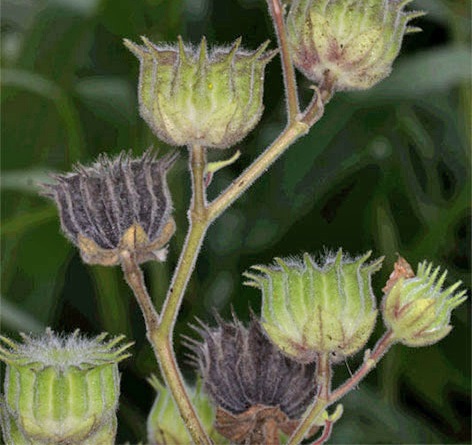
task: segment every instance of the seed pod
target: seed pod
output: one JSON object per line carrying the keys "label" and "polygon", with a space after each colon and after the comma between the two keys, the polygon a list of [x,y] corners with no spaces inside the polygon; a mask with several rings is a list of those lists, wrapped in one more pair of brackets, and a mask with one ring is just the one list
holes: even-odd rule
{"label": "seed pod", "polygon": [[371,289],[371,275],[381,267],[382,257],[369,264],[365,264],[371,253],[353,260],[343,254],[341,248],[336,256],[328,255],[323,259],[322,264],[318,264],[306,253],[302,260],[282,260],[277,257],[275,266],[252,266],[260,274],[244,273],[251,280],[245,284],[260,288],[263,296],[262,309],[262,325],[269,338],[287,355],[302,363],[312,362],[319,353],[329,353],[341,357],[353,355],[365,345],[375,325],[377,314],[375,298]]}
{"label": "seed pod", "polygon": [[404,34],[420,31],[417,27],[408,26],[409,21],[425,14],[419,11],[405,12],[402,8],[413,0],[293,0],[287,19],[287,31],[293,61],[297,68],[309,79],[320,85],[328,75],[337,90],[357,90],[370,88],[390,74],[392,65],[400,50]]}
{"label": "seed pod", "polygon": [[115,265],[120,264],[120,251],[126,250],[134,254],[138,262],[153,260],[165,261],[167,250],[165,246],[175,231],[175,224],[171,215],[172,205],[166,177],[176,158],[175,154],[167,155],[158,160],[149,149],[141,158],[133,159],[123,153],[113,159],[103,156],[96,163],[89,167],[77,166],[75,172],[55,176],[55,183],[43,185],[44,195],[53,199],[58,207],[62,228],[67,238],[79,247],[82,258],[88,264]]}
{"label": "seed pod", "polygon": [[[162,384],[154,375],[149,380],[150,385],[157,391],[157,396],[148,417],[147,423],[148,441],[150,445],[191,444],[191,437],[186,428],[175,403],[167,387]],[[215,409],[203,392],[200,380],[195,388],[188,388],[188,392],[191,398],[192,404],[198,415],[205,429],[214,442],[218,444],[222,444],[227,443],[213,428],[215,416]]]}
{"label": "seed pod", "polygon": [[[385,324],[392,330],[395,337],[402,343],[408,346],[426,346],[437,342],[446,336],[453,327],[449,324],[452,311],[467,299],[466,290],[456,292],[461,284],[460,280],[443,291],[443,287],[447,274],[447,270],[439,277],[440,267],[433,269],[433,265],[424,261],[418,265],[416,276],[400,276],[393,282],[389,278],[390,286],[384,287],[386,294],[383,301],[382,312]],[[411,268],[406,261],[400,257],[395,266],[395,271],[408,265],[409,271]]]}
{"label": "seed pod", "polygon": [[132,344],[122,344],[123,335],[105,342],[106,333],[90,340],[78,335],[78,330],[69,336],[58,336],[48,329],[45,336],[37,337],[23,336],[23,343],[17,343],[4,337],[0,338],[6,347],[0,345],[0,359],[6,363],[6,374],[4,386],[4,400],[2,408],[2,426],[4,438],[7,445],[42,445],[66,444],[111,445],[115,443],[116,427],[116,412],[119,394],[119,381],[118,362],[130,356],[126,351]]}
{"label": "seed pod", "polygon": [[315,396],[314,366],[305,366],[295,362],[284,356],[264,335],[257,320],[253,319],[247,329],[236,318],[232,324],[219,319],[217,328],[210,328],[204,325],[195,328],[203,338],[203,343],[188,338],[188,345],[195,354],[194,361],[201,374],[205,390],[218,407],[216,417],[216,430],[223,436],[237,443],[274,443],[280,432],[290,435],[299,423],[299,418]]}
{"label": "seed pod", "polygon": [[263,109],[263,86],[265,66],[277,52],[272,51],[265,53],[268,42],[264,43],[254,53],[240,48],[241,39],[236,40],[232,47],[216,47],[208,52],[205,38],[202,39],[199,50],[184,44],[180,37],[178,45],[155,45],[143,36],[143,47],[128,40],[123,41],[126,45],[140,61],[139,103],[141,116],[145,120],[157,137],[170,144],[180,146],[197,144],[205,147],[226,148],[235,144],[246,136],[254,127],[260,119]]}

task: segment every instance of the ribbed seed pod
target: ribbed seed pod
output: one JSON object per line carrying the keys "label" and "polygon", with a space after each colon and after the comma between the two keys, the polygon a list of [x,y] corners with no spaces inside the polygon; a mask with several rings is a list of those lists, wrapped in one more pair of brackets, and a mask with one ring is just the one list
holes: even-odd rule
{"label": "ribbed seed pod", "polygon": [[382,307],[382,312],[385,324],[391,329],[395,338],[405,345],[415,347],[431,345],[442,339],[451,331],[452,327],[449,323],[452,311],[467,299],[466,290],[458,291],[461,281],[457,282],[446,289],[442,289],[447,275],[447,270],[439,276],[440,268],[433,268],[432,263],[423,262],[419,264],[416,275],[412,273],[410,265],[401,256],[395,265],[395,269],[384,289],[385,295]]}
{"label": "ribbed seed pod", "polygon": [[119,394],[119,381],[118,362],[129,356],[126,351],[132,344],[122,344],[123,335],[105,342],[106,333],[90,340],[80,336],[77,331],[69,336],[58,336],[48,329],[45,336],[37,337],[23,336],[23,343],[17,343],[4,337],[0,338],[6,347],[0,346],[0,359],[6,363],[6,374],[4,386],[4,399],[2,409],[2,426],[5,443],[9,445],[29,444],[113,445],[116,433],[116,412]]}
{"label": "ribbed seed pod", "polygon": [[[154,376],[148,380],[157,393],[156,398],[147,420],[148,444],[153,445],[190,444],[191,438],[179,413],[178,408],[171,396],[169,389],[165,386]],[[227,443],[227,441],[214,431],[213,425],[215,418],[215,410],[209,399],[202,391],[202,386],[200,380],[195,387],[187,389],[194,407],[205,429],[213,441],[219,445]]]}
{"label": "ribbed seed pod", "polygon": [[172,145],[182,146],[195,144],[211,148],[228,148],[244,138],[260,119],[263,109],[263,87],[265,66],[274,55],[274,51],[265,53],[268,41],[255,51],[247,51],[240,48],[241,39],[237,40],[231,48],[223,47],[216,47],[209,51],[204,37],[198,51],[190,45],[185,45],[180,38],[178,45],[156,45],[143,36],[143,47],[125,39],[125,44],[140,61],[139,103],[140,113],[157,137]]}
{"label": "ribbed seed pod", "polygon": [[43,194],[53,199],[58,207],[62,228],[66,236],[79,247],[82,258],[88,264],[115,265],[120,264],[120,251],[126,250],[134,254],[138,262],[153,260],[165,261],[167,250],[165,246],[175,231],[175,224],[171,215],[172,205],[166,177],[176,158],[176,153],[157,159],[149,149],[142,157],[134,159],[123,153],[113,159],[103,156],[96,163],[89,167],[78,165],[75,172],[55,176],[55,183],[43,185]]}
{"label": "ribbed seed pod", "polygon": [[390,74],[392,64],[399,53],[404,34],[420,31],[417,27],[408,26],[409,21],[416,17],[423,16],[424,12],[417,11],[405,12],[403,8],[413,0],[293,0],[287,19],[287,28],[292,57],[295,65],[307,78],[320,84],[328,75],[337,90],[355,90],[369,88]]}
{"label": "ribbed seed pod", "polygon": [[375,299],[371,287],[371,275],[381,267],[382,258],[366,265],[370,252],[360,258],[352,259],[344,255],[341,248],[336,255],[327,255],[320,264],[316,263],[310,255],[305,254],[302,260],[297,259],[283,260],[277,257],[275,266],[252,266],[262,274],[244,273],[251,280],[246,283],[262,290],[262,325],[269,338],[287,355],[302,363],[312,362],[319,353],[329,353],[341,357],[352,355],[357,352],[365,345],[375,325],[377,314]]}
{"label": "ribbed seed pod", "polygon": [[205,390],[218,407],[216,417],[216,430],[225,437],[236,443],[274,443],[280,432],[291,434],[299,423],[299,418],[315,396],[314,365],[304,366],[284,356],[264,335],[257,320],[253,319],[247,329],[236,318],[232,324],[219,319],[217,328],[211,328],[204,325],[195,328],[203,338],[203,342],[187,339],[188,345],[195,354],[194,360],[201,374]]}

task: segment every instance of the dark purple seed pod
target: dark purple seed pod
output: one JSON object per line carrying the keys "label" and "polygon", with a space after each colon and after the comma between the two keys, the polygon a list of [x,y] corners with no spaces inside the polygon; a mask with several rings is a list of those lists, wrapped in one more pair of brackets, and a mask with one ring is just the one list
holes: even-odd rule
{"label": "dark purple seed pod", "polygon": [[202,343],[187,337],[187,345],[192,351],[191,359],[201,374],[205,390],[218,407],[215,427],[220,434],[237,443],[269,443],[270,437],[278,437],[279,430],[289,435],[295,429],[302,414],[315,397],[314,364],[302,365],[283,355],[267,338],[261,329],[259,321],[253,318],[247,329],[236,319],[231,323],[218,319],[218,326],[213,328],[203,325],[194,329],[203,337]]}
{"label": "dark purple seed pod", "polygon": [[158,159],[149,149],[139,158],[134,159],[124,152],[112,159],[103,154],[94,165],[87,167],[77,165],[74,172],[54,176],[55,183],[42,185],[44,195],[54,200],[58,208],[62,228],[67,238],[79,247],[83,261],[90,264],[115,265],[120,263],[120,252],[126,250],[134,254],[139,263],[151,260],[165,261],[167,243],[175,231],[175,225],[172,215],[172,204],[166,177],[167,173],[174,163],[177,157],[175,152]]}

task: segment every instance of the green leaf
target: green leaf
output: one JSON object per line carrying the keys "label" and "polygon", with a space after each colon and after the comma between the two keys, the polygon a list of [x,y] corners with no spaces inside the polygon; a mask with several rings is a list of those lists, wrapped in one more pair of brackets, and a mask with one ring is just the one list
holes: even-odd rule
{"label": "green leaf", "polygon": [[15,331],[19,331],[27,333],[36,333],[43,332],[45,328],[45,325],[39,321],[31,314],[14,303],[3,297],[0,297],[0,319],[3,329],[7,328]]}
{"label": "green leaf", "polygon": [[129,123],[136,120],[136,113],[137,105],[135,95],[129,83],[122,78],[109,76],[94,76],[80,79],[76,85],[76,89],[79,99],[95,114],[102,119],[120,124]]}

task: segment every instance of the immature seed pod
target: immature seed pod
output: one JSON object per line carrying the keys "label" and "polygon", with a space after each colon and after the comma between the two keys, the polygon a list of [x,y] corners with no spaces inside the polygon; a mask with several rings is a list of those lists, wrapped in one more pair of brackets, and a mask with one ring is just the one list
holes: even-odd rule
{"label": "immature seed pod", "polygon": [[170,144],[180,146],[196,144],[212,148],[228,148],[244,138],[260,119],[263,109],[263,87],[265,66],[275,54],[274,50],[264,54],[268,41],[253,53],[239,48],[241,39],[236,40],[232,47],[215,47],[208,53],[205,37],[202,39],[199,51],[184,43],[180,37],[178,45],[156,45],[143,36],[143,47],[128,40],[123,41],[126,45],[140,61],[140,78],[138,94],[140,113],[157,137]]}
{"label": "immature seed pod", "polygon": [[171,215],[172,205],[166,177],[176,158],[175,153],[157,159],[149,149],[142,157],[134,159],[123,153],[113,159],[103,156],[96,163],[89,167],[78,165],[73,173],[55,175],[55,183],[43,185],[43,194],[53,199],[58,207],[62,228],[67,238],[79,247],[82,258],[88,264],[115,265],[120,264],[120,252],[126,250],[135,255],[137,262],[153,260],[165,261],[167,250],[165,246],[175,231],[175,224]]}
{"label": "immature seed pod", "polygon": [[[164,385],[153,375],[148,381],[156,391],[157,395],[147,420],[148,444],[152,445],[191,444],[191,437],[187,430],[174,401],[168,388]],[[202,390],[202,385],[199,380],[196,387],[187,389],[194,407],[205,429],[213,441],[218,444],[223,444],[228,443],[214,430],[213,425],[215,418],[215,409],[207,397]]]}
{"label": "immature seed pod", "polygon": [[4,439],[7,445],[43,445],[66,444],[111,445],[115,444],[116,426],[116,412],[119,394],[119,381],[118,362],[130,356],[126,351],[131,345],[122,343],[124,335],[105,341],[106,333],[92,339],[83,338],[77,331],[68,336],[55,335],[49,328],[44,336],[38,337],[23,336],[23,343],[18,343],[1,336],[0,359],[6,363],[6,373],[4,385],[4,400],[1,408]]}
{"label": "immature seed pod", "polygon": [[320,85],[327,76],[337,90],[357,90],[370,88],[390,74],[392,65],[400,50],[404,34],[420,31],[417,27],[408,26],[409,21],[425,14],[419,11],[405,12],[402,8],[413,0],[293,0],[287,19],[287,31],[293,61],[297,68],[309,79]]}
{"label": "immature seed pod", "polygon": [[203,338],[203,343],[187,338],[188,344],[195,354],[194,361],[201,374],[205,390],[218,407],[216,415],[216,430],[233,443],[277,443],[280,432],[290,435],[298,425],[300,417],[315,397],[314,366],[302,365],[286,357],[266,338],[257,320],[253,319],[247,329],[236,318],[232,324],[218,319],[218,327],[211,328],[204,325],[195,328]]}
{"label": "immature seed pod", "polygon": [[401,256],[396,264],[395,269],[384,290],[386,294],[383,301],[382,312],[385,324],[391,329],[396,339],[408,346],[426,346],[437,342],[446,336],[453,327],[449,324],[452,311],[467,299],[466,290],[458,291],[461,281],[457,282],[446,289],[442,289],[447,275],[447,270],[439,277],[440,267],[433,269],[433,265],[425,261],[419,264],[416,275],[402,273],[398,270],[411,269],[408,263]]}
{"label": "immature seed pod", "polygon": [[275,266],[253,266],[261,275],[244,273],[251,280],[245,284],[260,288],[263,296],[262,309],[262,325],[269,338],[287,355],[302,363],[311,363],[319,353],[330,353],[335,357],[343,357],[353,355],[363,347],[372,333],[377,317],[376,303],[371,287],[371,275],[381,267],[382,257],[367,265],[370,252],[356,259],[352,259],[343,254],[341,248],[336,255],[327,255],[320,264],[316,263],[311,256],[305,254],[302,261],[297,259],[283,260],[277,258]]}

